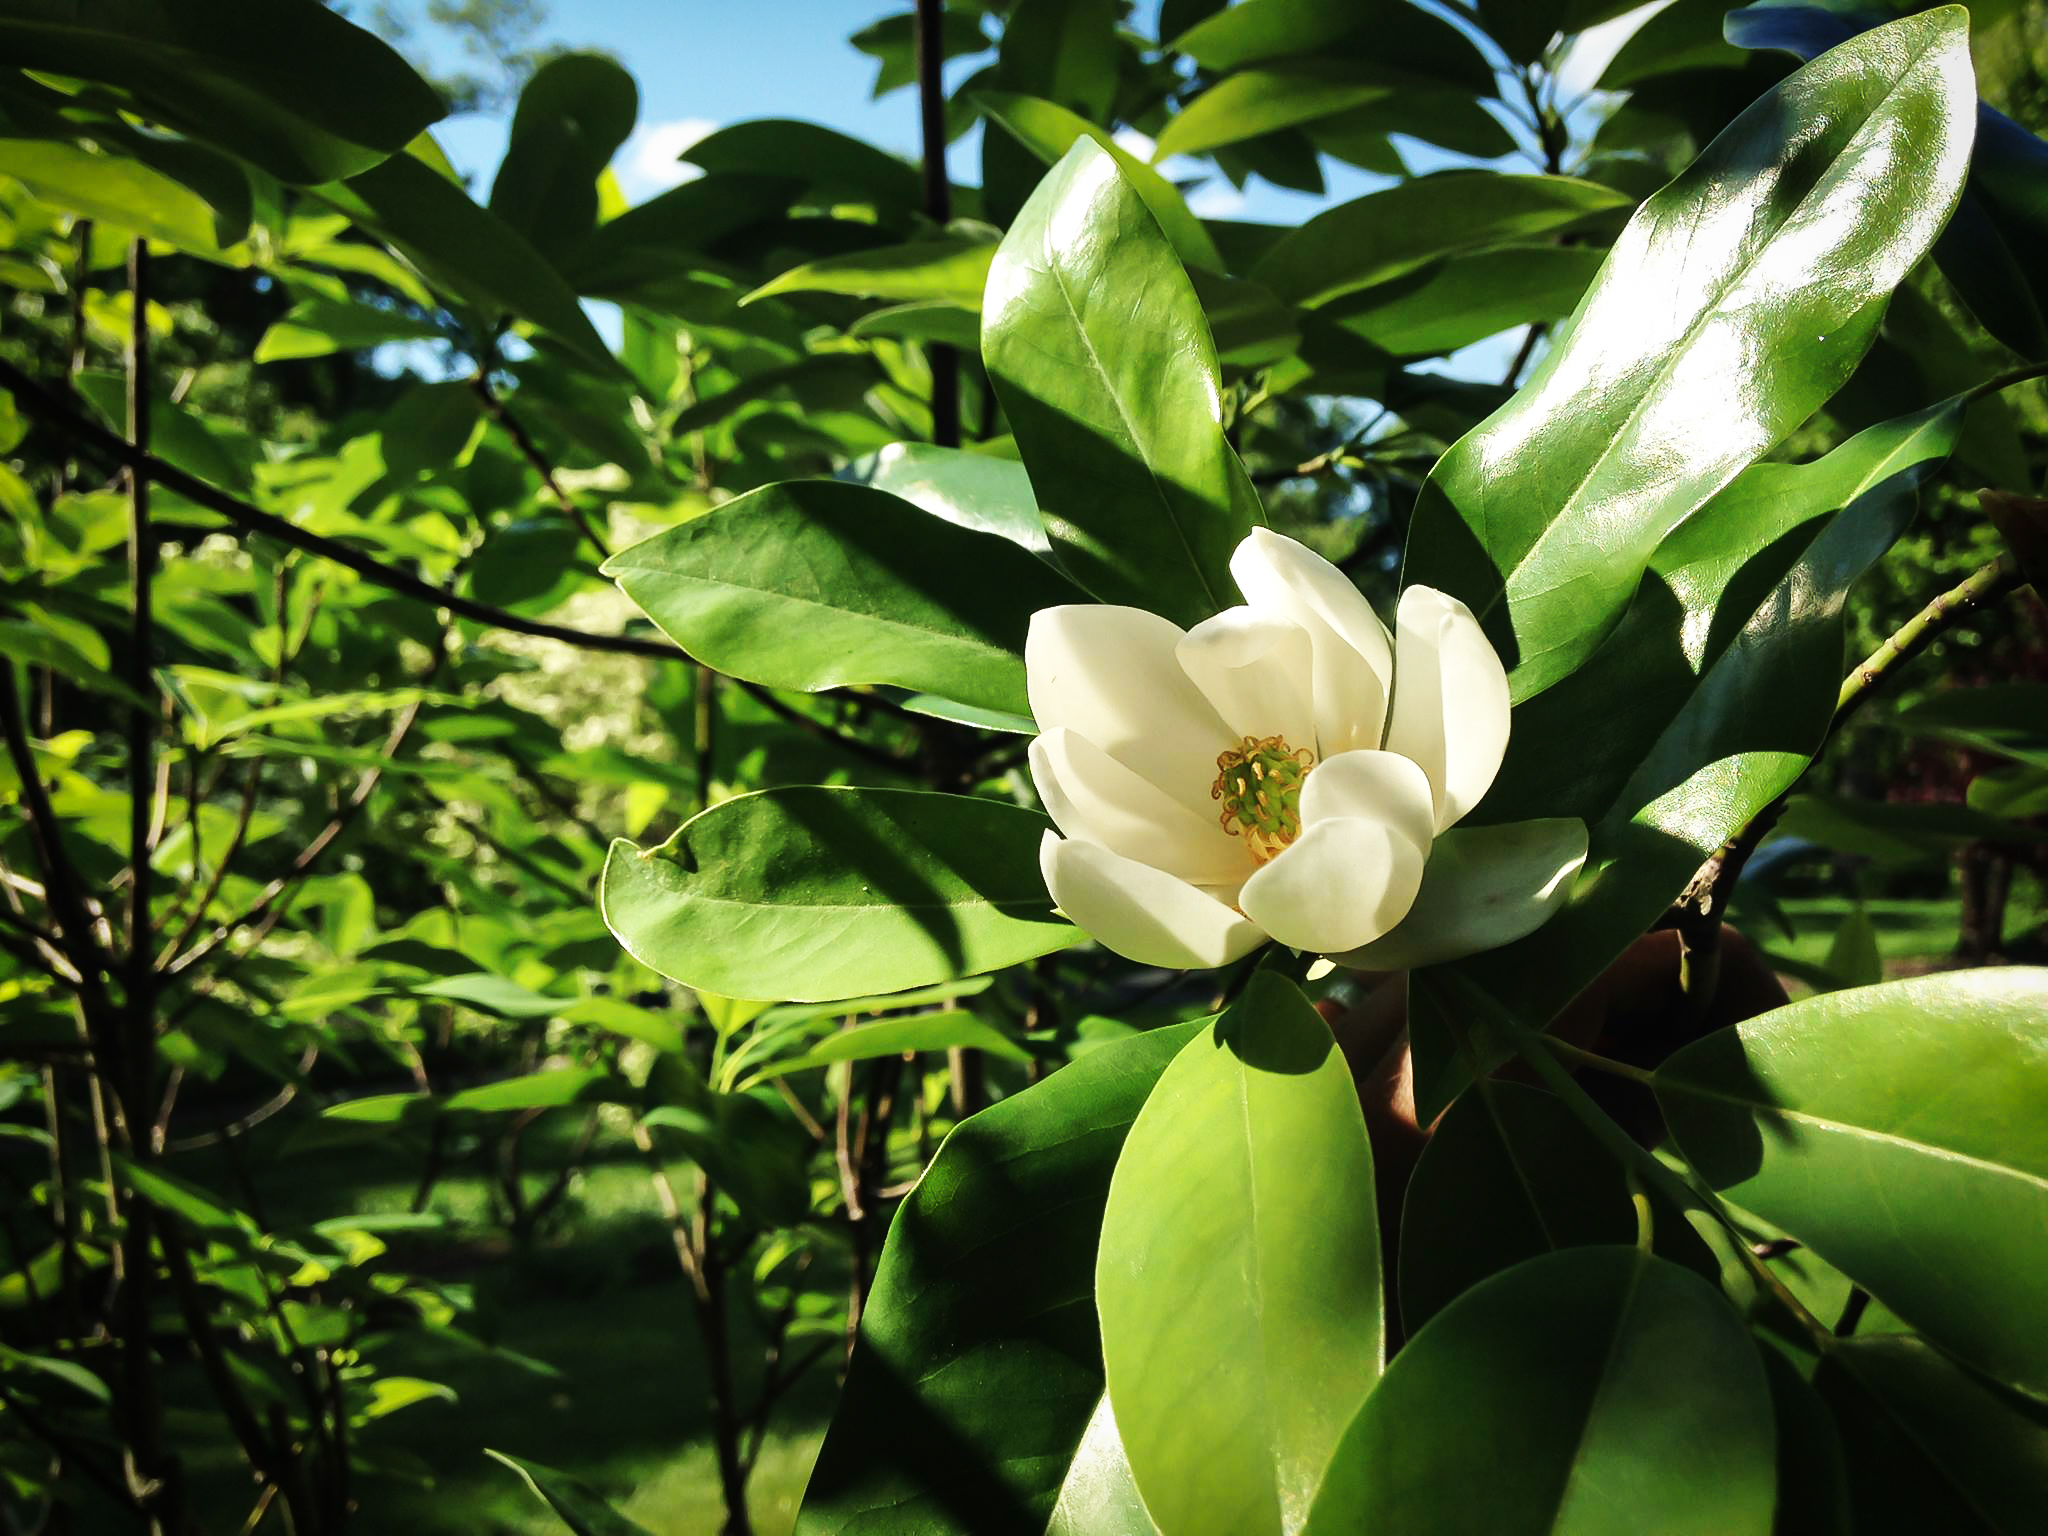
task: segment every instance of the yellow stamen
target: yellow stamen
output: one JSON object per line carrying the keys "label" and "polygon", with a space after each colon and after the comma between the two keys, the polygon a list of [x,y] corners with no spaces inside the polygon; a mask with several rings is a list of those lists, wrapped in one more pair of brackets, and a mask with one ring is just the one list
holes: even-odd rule
{"label": "yellow stamen", "polygon": [[1217,758],[1218,774],[1210,795],[1222,805],[1218,823],[1227,834],[1241,838],[1256,862],[1266,864],[1300,835],[1299,797],[1302,784],[1315,763],[1313,750],[1292,748],[1278,735],[1265,738],[1242,737],[1238,747],[1221,753]]}

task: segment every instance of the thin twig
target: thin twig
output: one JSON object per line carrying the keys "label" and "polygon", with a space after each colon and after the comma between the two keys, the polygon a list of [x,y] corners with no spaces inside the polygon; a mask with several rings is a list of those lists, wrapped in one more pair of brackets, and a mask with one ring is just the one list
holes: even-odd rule
{"label": "thin twig", "polygon": [[289,546],[349,568],[378,586],[440,607],[459,617],[502,630],[561,641],[582,648],[668,660],[683,659],[683,653],[669,643],[622,635],[600,635],[524,618],[405,573],[348,546],[309,531],[223,491],[136,447],[78,412],[69,409],[15,365],[0,358],[0,388],[7,388],[25,410],[122,464],[138,470],[151,481],[220,516],[242,531],[264,534]]}
{"label": "thin twig", "polygon": [[488,413],[504,429],[560,507],[603,559],[612,552],[582,511],[560,485],[553,468],[525,427],[491,386],[486,368],[481,367],[469,382]]}

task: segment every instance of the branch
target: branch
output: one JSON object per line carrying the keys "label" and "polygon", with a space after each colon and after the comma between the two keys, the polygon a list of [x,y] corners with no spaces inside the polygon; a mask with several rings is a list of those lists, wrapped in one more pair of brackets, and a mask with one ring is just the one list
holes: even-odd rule
{"label": "branch", "polygon": [[490,385],[487,372],[481,366],[470,382],[489,415],[504,429],[564,512],[603,558],[611,554],[609,547],[559,483],[553,469],[530,434]]}
{"label": "branch", "polygon": [[[365,770],[350,798],[293,861],[286,871],[271,881],[241,913],[219,926],[207,939],[160,969],[162,975],[178,976],[218,948],[240,928],[263,917],[282,894],[307,873],[327,847],[343,832],[382,779],[386,762],[395,757],[421,711],[422,701],[416,700],[403,711],[384,745],[383,761]],[[254,938],[259,943],[282,915],[282,908],[270,914]]]}
{"label": "branch", "polygon": [[[941,229],[950,219],[950,184],[946,161],[945,95],[942,74],[944,61],[942,0],[916,0],[914,15],[914,57],[920,114],[923,211]],[[931,377],[932,440],[937,445],[957,448],[960,443],[959,357],[955,348],[934,342],[925,348]]]}
{"label": "branch", "polygon": [[582,648],[666,660],[683,659],[683,653],[669,643],[622,635],[599,635],[529,619],[477,601],[394,568],[348,546],[309,531],[223,491],[142,450],[106,428],[64,405],[13,363],[0,358],[0,387],[9,390],[28,413],[147,477],[151,481],[220,516],[245,533],[262,533],[291,547],[344,566],[380,587],[445,609],[456,616],[499,629],[559,641]]}
{"label": "branch", "polygon": [[909,775],[914,773],[913,765],[895,755],[853,736],[841,732],[793,707],[766,687],[741,679],[733,679],[742,690],[781,719],[802,729],[820,739],[880,767],[899,774]]}
{"label": "branch", "polygon": [[[1847,720],[1889,676],[1920,653],[1939,636],[1977,608],[2025,584],[2012,555],[2002,554],[1953,588],[1941,594],[1875,649],[1842,683],[1826,736],[1815,753],[1816,758]],[[1789,788],[1756,815],[1700,867],[1675,906],[1673,926],[1679,930],[1684,951],[1712,948],[1728,897],[1753,852],[1782,816],[1793,789]]]}

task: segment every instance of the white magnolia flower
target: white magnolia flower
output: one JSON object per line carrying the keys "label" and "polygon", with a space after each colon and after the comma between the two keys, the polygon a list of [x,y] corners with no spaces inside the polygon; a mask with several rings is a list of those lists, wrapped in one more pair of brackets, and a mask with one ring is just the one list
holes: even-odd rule
{"label": "white magnolia flower", "polygon": [[1230,569],[1247,602],[1185,630],[1148,611],[1104,604],[1054,607],[1035,614],[1026,644],[1029,701],[1041,732],[1030,748],[1031,776],[1062,837],[1048,832],[1040,856],[1047,887],[1067,917],[1119,955],[1174,969],[1222,966],[1270,939],[1366,969],[1405,968],[1504,943],[1542,924],[1585,859],[1585,828],[1575,820],[1534,822],[1447,834],[1485,795],[1504,758],[1510,703],[1504,667],[1467,607],[1434,589],[1413,585],[1402,594],[1392,636],[1347,577],[1297,541],[1256,528],[1235,551]]}

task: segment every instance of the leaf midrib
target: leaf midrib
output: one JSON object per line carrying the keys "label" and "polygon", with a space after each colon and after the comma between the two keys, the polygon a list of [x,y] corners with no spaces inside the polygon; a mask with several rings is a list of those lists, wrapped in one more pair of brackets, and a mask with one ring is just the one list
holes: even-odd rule
{"label": "leaf midrib", "polygon": [[1700,309],[1665,357],[1625,417],[1607,437],[1605,444],[1559,505],[1558,513],[1539,533],[1475,616],[1484,620],[1506,601],[1509,587],[1561,529],[1567,512],[1574,510],[1586,487],[1614,454],[1622,440],[1668,383],[1679,358],[1689,353],[1709,318],[1719,315],[1726,296],[1770,252],[1782,232],[1814,198],[1839,181],[1838,170],[1863,141],[1882,111],[1918,68],[1935,42],[1930,36],[1902,67],[1882,98],[1865,117],[1825,173],[1795,203],[1766,239],[1717,285],[1711,302]]}
{"label": "leaf midrib", "polygon": [[[1148,441],[1140,434],[1099,353],[1069,289],[1061,263],[1051,247],[1049,222],[1042,219],[1039,225],[1039,244],[1045,267],[1083,345],[1089,361],[1115,411],[1129,441],[1140,450],[1139,459],[1194,574],[1210,604],[1218,609],[1223,605],[1196,555],[1164,481],[1152,462]],[[1168,248],[1168,258],[1177,261]]]}

